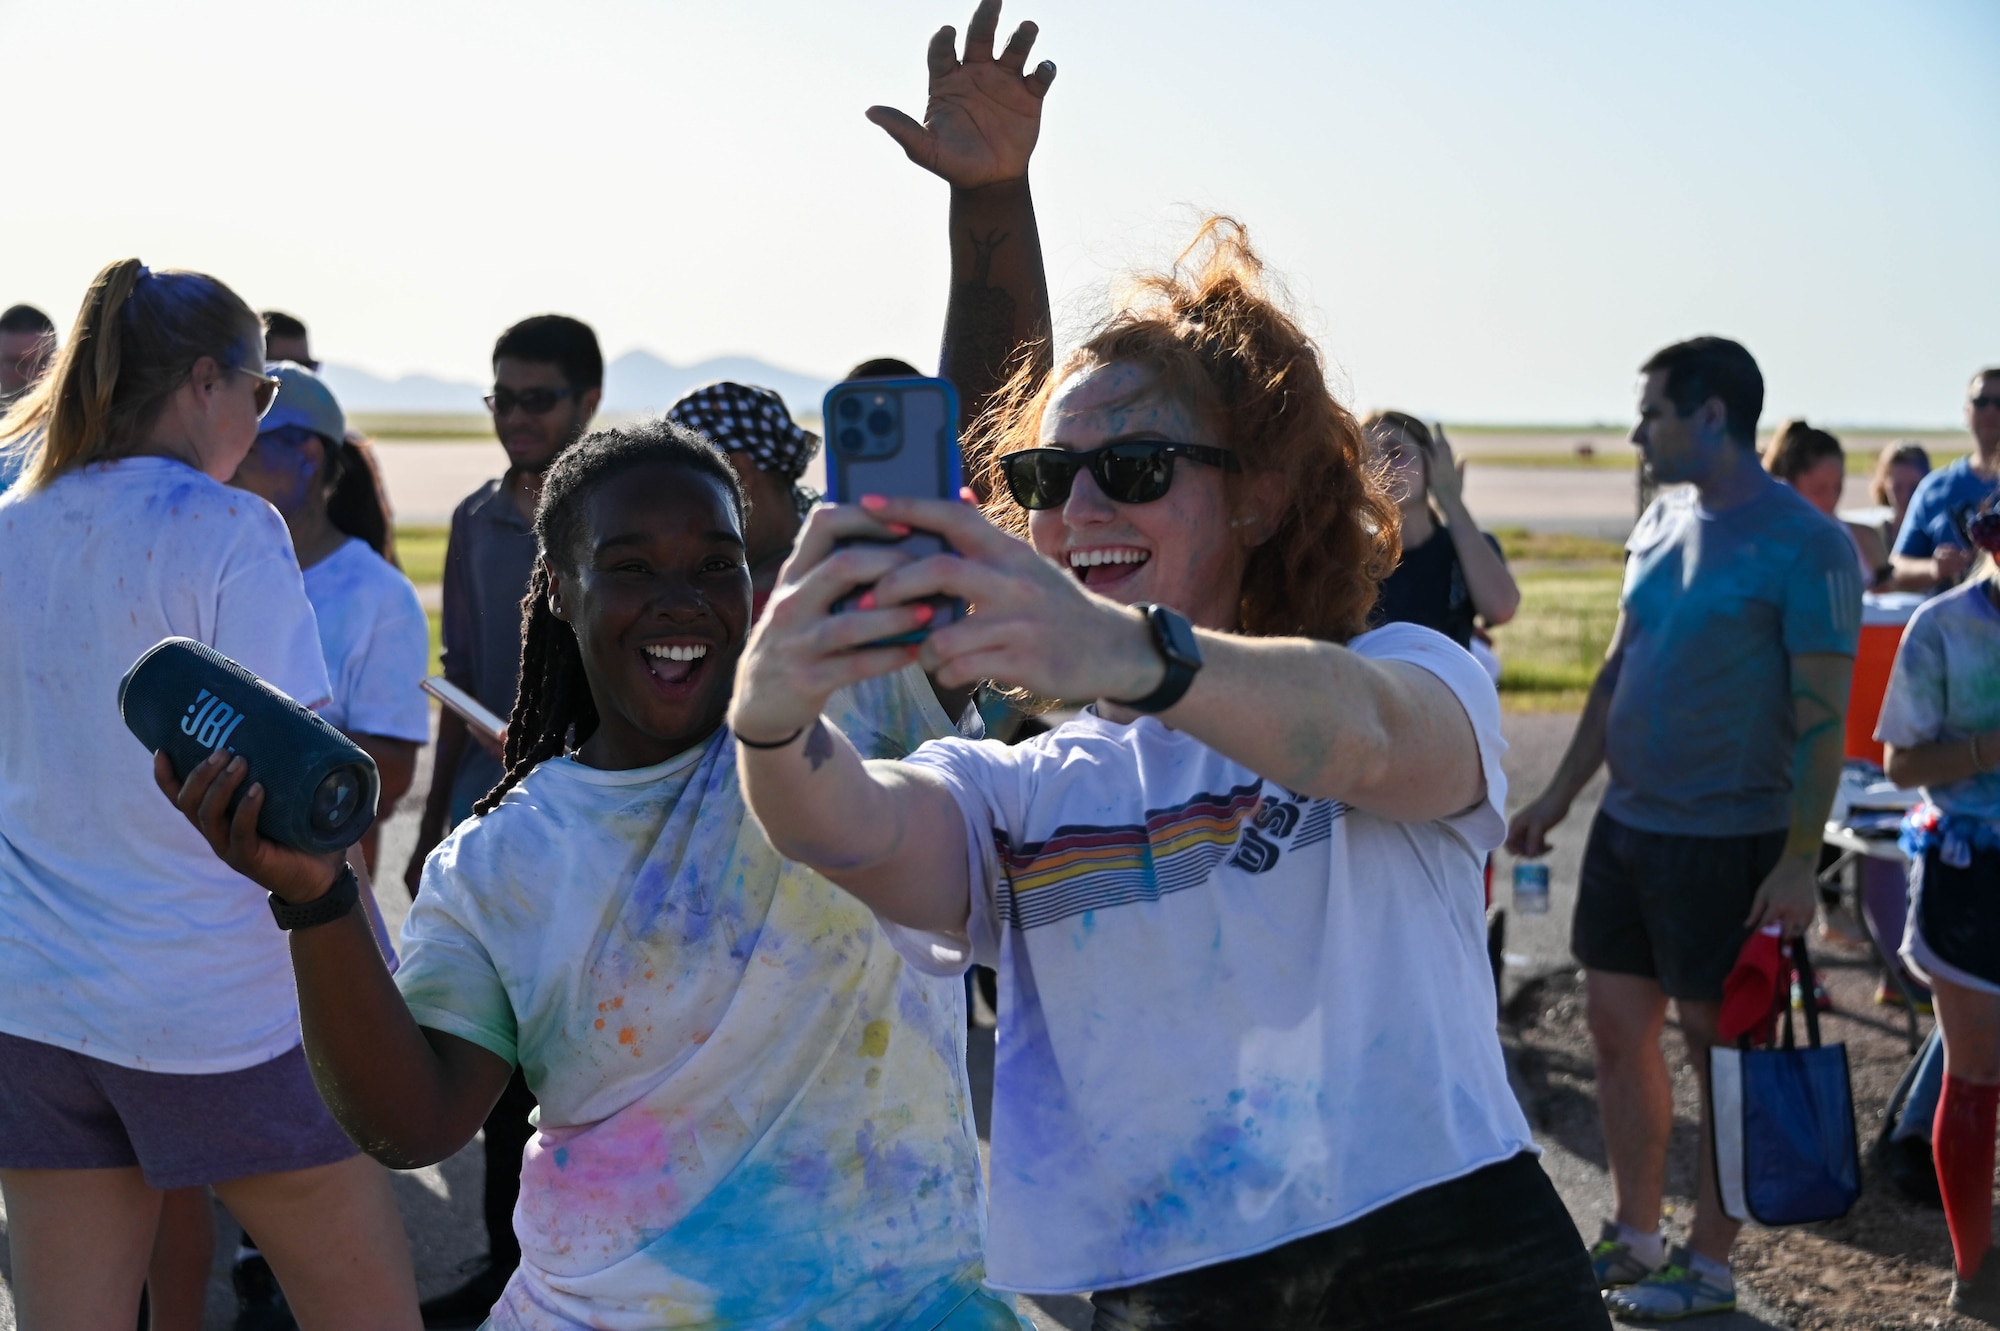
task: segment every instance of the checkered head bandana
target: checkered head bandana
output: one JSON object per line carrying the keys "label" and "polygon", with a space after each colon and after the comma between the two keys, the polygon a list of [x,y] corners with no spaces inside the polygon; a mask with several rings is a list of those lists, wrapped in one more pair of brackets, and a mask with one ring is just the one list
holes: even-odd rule
{"label": "checkered head bandana", "polygon": [[690,391],[669,409],[667,418],[705,436],[723,450],[748,454],[759,469],[797,481],[820,446],[820,437],[794,423],[779,395],[768,389],[721,380]]}

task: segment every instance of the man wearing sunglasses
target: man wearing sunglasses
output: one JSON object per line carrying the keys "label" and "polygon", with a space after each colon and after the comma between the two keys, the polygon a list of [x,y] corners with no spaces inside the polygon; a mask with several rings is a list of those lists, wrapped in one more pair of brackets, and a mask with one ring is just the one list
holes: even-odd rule
{"label": "man wearing sunglasses", "polygon": [[266,351],[267,360],[273,362],[293,362],[317,374],[320,369],[320,362],[311,356],[307,326],[295,316],[276,310],[265,310],[260,315],[265,331]]}
{"label": "man wearing sunglasses", "polygon": [[[512,714],[520,666],[521,609],[537,554],[532,520],[547,468],[587,429],[601,398],[604,362],[592,328],[574,318],[546,313],[521,321],[502,334],[493,352],[494,384],[485,400],[508,463],[506,472],[467,497],[454,512],[446,552],[442,602],[443,674],[502,718]],[[481,1322],[521,1258],[511,1220],[533,1102],[518,1072],[486,1121],[484,1217],[489,1239],[489,1262],[464,1285],[423,1304],[426,1326],[475,1326]],[[472,804],[503,776],[499,751],[474,735],[449,708],[441,714],[432,783],[404,881],[415,896],[424,861],[448,831],[469,816]]]}
{"label": "man wearing sunglasses", "polygon": [[1974,558],[1963,524],[2000,486],[2000,365],[1979,370],[1969,383],[1964,416],[1974,441],[1973,453],[1929,474],[1918,486],[1892,552],[1895,588],[1903,590],[1943,590],[1962,578]]}

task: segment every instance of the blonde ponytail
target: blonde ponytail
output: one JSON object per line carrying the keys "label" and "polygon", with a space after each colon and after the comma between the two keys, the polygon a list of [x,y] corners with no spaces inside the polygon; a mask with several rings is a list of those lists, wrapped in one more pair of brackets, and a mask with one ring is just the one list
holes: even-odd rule
{"label": "blonde ponytail", "polygon": [[187,380],[196,362],[205,356],[232,370],[246,364],[254,348],[259,325],[246,304],[224,284],[203,274],[178,270],[153,273],[134,257],[109,264],[93,278],[69,338],[48,374],[0,422],[0,446],[15,445],[26,449],[21,489],[33,491],[82,466],[128,455],[138,447],[174,391]]}

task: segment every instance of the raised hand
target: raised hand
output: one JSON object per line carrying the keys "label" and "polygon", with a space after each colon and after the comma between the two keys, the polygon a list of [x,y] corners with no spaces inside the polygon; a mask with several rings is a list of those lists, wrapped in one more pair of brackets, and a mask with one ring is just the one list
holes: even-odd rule
{"label": "raised hand", "polygon": [[1033,22],[1022,22],[997,58],[993,51],[1002,0],[980,0],[968,27],[963,61],[956,54],[956,32],[947,25],[932,38],[927,54],[929,73],[928,101],[922,125],[897,109],[880,105],[868,108],[867,117],[894,138],[912,161],[960,188],[973,188],[1024,177],[1038,137],[1043,99],[1057,72],[1052,61],[1042,61],[1032,73],[1023,73],[1038,30]]}
{"label": "raised hand", "polygon": [[1425,459],[1428,490],[1441,506],[1448,509],[1462,499],[1465,461],[1455,458],[1441,422],[1434,422],[1431,427],[1432,445]]}

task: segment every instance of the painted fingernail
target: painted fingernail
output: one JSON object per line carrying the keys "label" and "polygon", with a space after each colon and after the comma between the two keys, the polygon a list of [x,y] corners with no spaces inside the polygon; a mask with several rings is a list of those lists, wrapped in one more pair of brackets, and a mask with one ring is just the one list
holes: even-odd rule
{"label": "painted fingernail", "polygon": [[859,610],[873,610],[877,604],[874,592],[870,591],[862,594],[857,603]]}
{"label": "painted fingernail", "polygon": [[912,530],[907,524],[895,523],[886,524],[889,531],[898,536],[906,536],[910,534]]}
{"label": "painted fingernail", "polygon": [[872,511],[878,511],[888,506],[888,501],[884,496],[871,494],[861,496],[859,502],[864,509]]}
{"label": "painted fingernail", "polygon": [[916,616],[918,624],[927,624],[934,618],[935,608],[927,603],[915,607]]}

